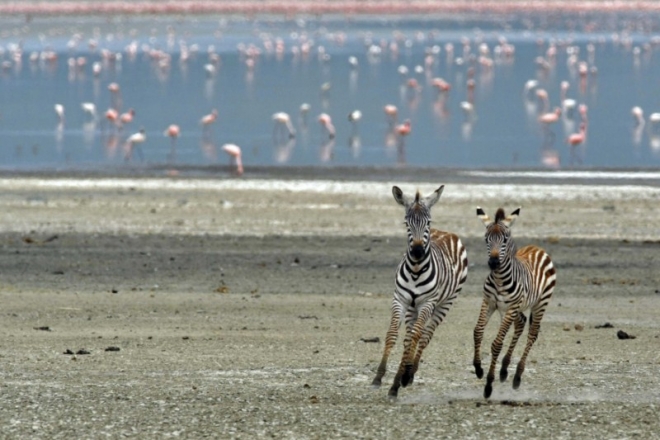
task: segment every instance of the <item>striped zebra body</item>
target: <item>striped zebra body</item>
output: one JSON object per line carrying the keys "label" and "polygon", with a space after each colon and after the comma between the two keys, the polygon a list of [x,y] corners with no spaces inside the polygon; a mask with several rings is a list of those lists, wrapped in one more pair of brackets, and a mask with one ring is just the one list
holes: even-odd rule
{"label": "striped zebra body", "polygon": [[433,195],[422,199],[418,192],[414,200],[410,200],[404,196],[400,189],[393,187],[394,198],[406,208],[406,223],[408,227],[408,248],[396,272],[394,297],[392,302],[390,327],[387,333],[383,356],[372,384],[379,387],[385,373],[390,352],[395,344],[402,317],[405,322],[406,332],[402,359],[389,392],[389,397],[396,398],[400,386],[406,387],[413,382],[423,351],[429,343],[437,326],[443,321],[466,279],[468,267],[466,251],[459,238],[454,234],[430,228],[430,207],[438,200],[443,188],[442,185]]}
{"label": "striped zebra body", "polygon": [[498,333],[491,347],[491,360],[484,395],[487,399],[491,395],[497,361],[506,335],[510,327],[514,325],[514,333],[509,347],[502,361],[499,380],[504,381],[508,378],[508,369],[514,349],[524,329],[527,319],[523,312],[530,310],[530,320],[527,343],[514,375],[513,385],[514,389],[519,388],[527,356],[538,336],[541,321],[554,290],[556,279],[556,272],[550,257],[542,248],[532,245],[518,249],[510,234],[510,227],[519,214],[519,208],[507,217],[502,209],[497,210],[494,222],[478,207],[477,214],[487,227],[486,240],[489,258],[488,263],[491,270],[484,285],[484,296],[477,324],[474,330],[474,341],[475,347],[473,363],[477,377],[483,378],[480,353],[485,326],[496,309],[502,317]]}

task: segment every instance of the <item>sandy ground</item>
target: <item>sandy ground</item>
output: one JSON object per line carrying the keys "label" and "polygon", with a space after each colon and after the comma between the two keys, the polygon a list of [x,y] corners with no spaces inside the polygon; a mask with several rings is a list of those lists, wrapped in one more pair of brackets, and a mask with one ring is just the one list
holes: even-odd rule
{"label": "sandy ground", "polygon": [[[426,352],[413,386],[400,391],[398,402],[389,402],[386,392],[401,351],[395,350],[381,390],[369,386],[381,355],[388,322],[394,270],[406,246],[401,211],[391,198],[391,184],[430,193],[438,185],[422,174],[397,181],[381,175],[364,182],[341,179],[160,178],[0,177],[0,300],[2,305],[0,391],[0,438],[164,438],[176,436],[187,438],[404,438],[657,438],[660,434],[657,408],[660,404],[660,325],[657,318],[660,307],[659,243],[656,239],[660,189],[654,177],[629,180],[520,177],[485,178],[477,174],[441,176],[446,190],[434,211],[437,227],[458,232],[467,245],[470,268],[467,285]],[[490,401],[482,399],[483,385],[472,373],[472,330],[477,317],[486,270],[483,227],[473,211],[478,204],[491,212],[501,204],[509,209],[524,206],[513,233],[519,244],[538,243],[550,252],[558,269],[558,285],[518,392],[509,383],[497,383]],[[488,327],[484,352],[487,361],[497,318]],[[618,329],[637,338],[618,340]],[[595,328],[608,322],[613,328]],[[363,342],[377,336],[381,342]]]}

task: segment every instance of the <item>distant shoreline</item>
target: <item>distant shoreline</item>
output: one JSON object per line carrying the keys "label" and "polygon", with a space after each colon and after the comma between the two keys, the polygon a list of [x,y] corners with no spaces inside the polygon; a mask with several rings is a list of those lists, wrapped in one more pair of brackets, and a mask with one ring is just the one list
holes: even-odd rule
{"label": "distant shoreline", "polygon": [[231,180],[236,182],[263,181],[283,181],[386,182],[394,181],[415,183],[428,182],[466,184],[496,184],[607,185],[615,186],[628,185],[641,185],[651,187],[660,187],[660,169],[656,168],[629,169],[625,168],[583,168],[554,170],[539,168],[473,168],[413,167],[345,167],[341,166],[329,167],[309,167],[285,166],[281,167],[251,166],[247,168],[244,176],[236,177],[230,165],[197,166],[181,164],[176,165],[156,165],[140,168],[128,167],[59,170],[55,169],[33,170],[0,170],[0,181],[33,179],[82,180],[126,179],[130,180],[145,179],[196,180]]}
{"label": "distant shoreline", "polygon": [[202,0],[192,1],[168,1],[146,0],[137,1],[109,0],[102,2],[85,0],[73,1],[40,1],[34,2],[0,1],[0,14],[9,15],[48,16],[71,15],[120,15],[124,14],[157,15],[202,14],[274,14],[287,16],[303,14],[320,15],[326,14],[359,15],[459,14],[474,13],[553,13],[560,12],[570,14],[592,12],[606,13],[611,12],[647,12],[660,11],[660,3],[653,1],[564,1],[480,0],[467,2],[455,0],[449,1],[430,1],[424,0],[398,1],[329,1],[325,2],[285,0],[219,1]]}

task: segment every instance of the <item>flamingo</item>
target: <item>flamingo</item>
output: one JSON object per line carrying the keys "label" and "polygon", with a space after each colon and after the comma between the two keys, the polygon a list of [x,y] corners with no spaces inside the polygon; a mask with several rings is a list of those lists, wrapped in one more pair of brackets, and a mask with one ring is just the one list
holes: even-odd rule
{"label": "flamingo", "polygon": [[130,108],[127,112],[123,113],[119,116],[119,120],[122,125],[125,125],[130,123],[133,119],[135,113],[134,109]]}
{"label": "flamingo", "polygon": [[397,116],[398,112],[396,105],[389,104],[384,106],[384,110],[390,129],[394,128],[397,120]]}
{"label": "flamingo", "polygon": [[407,118],[403,123],[397,126],[395,131],[398,136],[400,137],[404,137],[410,134],[411,130],[411,121]]}
{"label": "flamingo", "polygon": [[399,125],[395,128],[395,132],[397,136],[399,149],[402,150],[404,146],[404,138],[410,134],[411,130],[411,121],[407,118],[403,123]]}
{"label": "flamingo", "polygon": [[588,119],[588,106],[585,104],[580,104],[578,107],[578,111],[581,117],[582,122],[583,122],[587,123]]}
{"label": "flamingo", "polygon": [[644,113],[641,107],[636,106],[631,109],[631,113],[635,120],[635,125],[633,129],[633,142],[638,145],[641,142],[644,128],[646,122],[644,117]]}
{"label": "flamingo", "polygon": [[586,138],[586,132],[587,124],[583,122],[580,125],[580,129],[578,133],[571,134],[566,141],[568,145],[572,147],[576,147],[584,142]]}
{"label": "flamingo", "polygon": [[64,124],[65,116],[65,110],[63,105],[58,103],[54,105],[54,109],[56,114],[58,118],[59,125],[63,125]]}
{"label": "flamingo", "polygon": [[635,125],[637,126],[641,126],[645,125],[644,113],[642,108],[638,106],[636,106],[631,109],[631,113],[633,117],[635,120]]}
{"label": "flamingo", "polygon": [[451,90],[451,85],[442,78],[434,78],[432,81],[432,86],[436,88],[437,88],[440,93],[447,92]]}
{"label": "flamingo", "polygon": [[543,124],[547,125],[552,124],[558,121],[561,115],[561,108],[557,107],[555,107],[554,111],[546,113],[543,114],[539,116],[538,121]]}
{"label": "flamingo", "polygon": [[357,132],[357,126],[362,117],[362,112],[359,110],[354,110],[348,114],[348,120],[352,125],[352,132],[353,136],[355,136]]}
{"label": "flamingo", "polygon": [[299,110],[300,116],[300,120],[303,127],[307,127],[307,117],[309,112],[311,108],[310,104],[306,103],[302,103],[300,106]]}
{"label": "flamingo", "polygon": [[470,122],[474,121],[475,117],[475,112],[474,105],[471,103],[467,101],[461,101],[460,106],[463,112],[465,122]]}
{"label": "flamingo", "polygon": [[121,107],[121,91],[120,86],[115,82],[113,82],[108,85],[108,89],[111,93],[111,98],[112,96],[111,103],[112,101],[111,107],[119,111]]}
{"label": "flamingo", "polygon": [[242,163],[242,154],[241,149],[238,145],[227,143],[229,144],[225,144],[221,147],[223,151],[225,151],[229,156],[233,158],[236,164],[236,172],[238,175],[242,175],[244,171]]}
{"label": "flamingo", "polygon": [[287,133],[289,139],[294,138],[296,134],[296,131],[291,121],[289,114],[284,112],[277,112],[272,115],[272,118],[275,123],[273,131],[273,138],[276,139],[278,133],[282,133],[282,129],[286,128]]}
{"label": "flamingo", "polygon": [[172,124],[167,127],[167,129],[163,132],[164,136],[170,137],[171,141],[171,149],[174,153],[176,141],[180,134],[180,128],[177,124]]}
{"label": "flamingo", "polygon": [[213,109],[210,114],[205,115],[201,118],[200,123],[202,125],[204,133],[208,132],[210,128],[210,125],[216,121],[218,115],[218,111],[215,109]]}
{"label": "flamingo", "polygon": [[549,97],[547,91],[544,89],[537,89],[536,91],[536,95],[542,106],[541,111],[544,112],[548,112],[549,108]]}
{"label": "flamingo", "polygon": [[[133,151],[136,145],[140,145],[146,141],[146,134],[145,130],[142,126],[139,131],[133,134],[127,138],[125,146],[126,153],[125,160],[129,160],[132,156]],[[140,151],[140,154],[142,160],[142,155],[141,150],[137,150]]]}
{"label": "flamingo", "polygon": [[85,102],[81,103],[81,109],[82,109],[84,113],[90,115],[92,122],[96,122],[98,118],[97,116],[96,107],[94,103],[92,102]]}
{"label": "flamingo", "polygon": [[576,160],[580,163],[582,163],[582,159],[577,153],[576,149],[586,141],[586,135],[587,125],[584,121],[580,125],[580,129],[579,133],[572,134],[567,138],[566,143],[570,146],[571,150],[571,158],[572,162]]}
{"label": "flamingo", "polygon": [[334,138],[336,133],[335,128],[329,115],[325,113],[323,113],[319,115],[318,120],[322,127],[325,131],[330,139]]}

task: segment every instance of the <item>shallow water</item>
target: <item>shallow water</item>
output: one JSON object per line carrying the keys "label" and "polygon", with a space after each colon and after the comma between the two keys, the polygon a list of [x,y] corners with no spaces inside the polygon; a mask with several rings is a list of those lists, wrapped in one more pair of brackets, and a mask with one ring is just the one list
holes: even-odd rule
{"label": "shallow water", "polygon": [[[394,21],[381,18],[300,18],[296,20],[228,18],[108,18],[7,20],[0,38],[4,62],[0,76],[0,167],[9,170],[99,170],[128,167],[228,164],[229,160],[220,147],[227,142],[240,145],[247,173],[251,166],[349,166],[483,168],[539,167],[544,168],[656,168],[660,162],[660,126],[656,134],[647,116],[660,108],[658,102],[660,63],[653,34],[630,27],[630,18],[590,17],[598,31],[571,31],[568,19],[517,18],[442,20],[415,18]],[[572,149],[565,139],[580,129],[579,111],[565,111],[559,121],[546,129],[537,119],[542,112],[561,105],[560,82],[570,82],[566,96],[588,107],[587,141]],[[410,118],[413,131],[403,139],[393,134],[382,108],[388,103],[398,106],[398,123]],[[107,123],[102,114],[114,104],[122,112],[135,108],[135,120],[120,129]],[[274,131],[273,112],[289,112],[297,133],[294,139]],[[146,130],[147,142],[134,147],[129,158],[126,139],[142,126]],[[331,139],[316,120],[320,112],[332,116],[337,134]],[[219,120],[205,133],[198,121],[215,107]],[[637,129],[631,113],[633,105],[645,109],[646,125]],[[181,126],[181,135],[174,143],[162,133],[172,122]],[[95,121],[81,111],[81,102],[94,102],[100,117]],[[430,82],[440,76],[452,86],[448,93],[440,93]],[[121,86],[121,103],[114,102],[107,86],[114,81]],[[250,69],[244,49],[252,45],[260,51]],[[363,117],[354,128],[346,117],[351,110],[360,109]],[[57,61],[30,60],[48,50],[57,52]],[[53,108],[57,102],[65,107],[65,121],[60,124]],[[546,110],[534,91],[542,87],[549,94]],[[500,54],[504,40],[516,49],[513,57]],[[538,81],[538,87],[525,95],[523,87],[530,78]],[[205,66],[213,62],[209,53],[217,54],[215,74],[209,75]],[[114,62],[102,57],[102,49],[122,57]],[[68,60],[84,57],[83,67],[69,67]],[[461,102],[472,102],[474,114],[466,116]],[[586,62],[590,72],[581,78],[577,65]],[[303,102],[311,105],[305,118],[298,111]],[[546,54],[551,44],[557,48],[554,59]],[[102,66],[98,76],[91,71],[95,61]],[[470,77],[476,82],[473,94],[467,88]],[[407,85],[412,78],[420,85],[417,91]],[[284,46],[281,55],[276,52],[278,38]],[[576,53],[575,63],[569,62],[569,52]],[[574,30],[587,27],[573,21]],[[398,67],[406,66],[408,73],[401,75]],[[454,46],[453,55],[447,51],[448,42]],[[644,17],[653,24],[658,17]]]}

